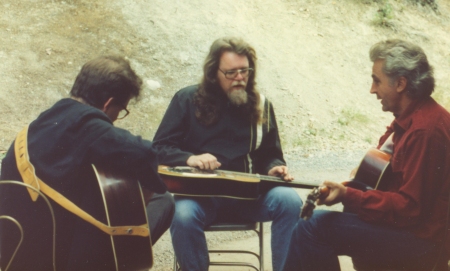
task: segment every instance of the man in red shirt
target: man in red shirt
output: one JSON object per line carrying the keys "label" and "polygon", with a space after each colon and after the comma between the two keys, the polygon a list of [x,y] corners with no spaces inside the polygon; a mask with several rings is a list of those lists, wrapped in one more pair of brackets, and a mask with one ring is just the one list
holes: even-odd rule
{"label": "man in red shirt", "polygon": [[[430,96],[434,89],[433,71],[423,50],[418,46],[402,40],[387,40],[375,44],[370,51],[370,58],[373,63],[371,92],[381,101],[382,110],[392,112],[395,118],[379,142],[379,149],[392,133],[393,152],[390,162],[392,173],[387,176],[386,189],[361,191],[335,182],[325,181],[323,185],[329,189],[329,194],[318,199],[318,204],[332,205],[341,202],[345,208],[345,212],[337,212],[317,210],[309,220],[300,219],[293,233],[288,257],[284,270],[340,270],[338,255],[347,255],[353,258],[354,264],[382,268],[393,268],[405,270],[431,270],[436,262],[444,242],[450,185],[450,114]],[[443,254],[441,262],[446,266],[447,254]]]}

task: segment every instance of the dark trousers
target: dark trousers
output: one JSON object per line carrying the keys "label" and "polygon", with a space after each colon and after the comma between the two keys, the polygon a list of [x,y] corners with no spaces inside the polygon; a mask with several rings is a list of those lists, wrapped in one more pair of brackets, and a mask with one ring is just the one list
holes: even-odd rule
{"label": "dark trousers", "polygon": [[152,243],[155,244],[157,240],[161,237],[170,226],[171,224],[175,209],[175,205],[173,197],[169,192],[162,194],[154,194],[151,199],[146,208]]}
{"label": "dark trousers", "polygon": [[320,210],[316,210],[311,218],[307,221],[300,219],[295,228],[292,236],[287,260],[283,271],[336,271],[340,270],[338,255],[346,255],[357,259],[362,262],[376,266],[382,263],[385,268],[402,266],[404,270],[430,270],[437,258],[440,246],[431,241],[418,238],[406,231],[372,224],[362,221],[355,214]]}

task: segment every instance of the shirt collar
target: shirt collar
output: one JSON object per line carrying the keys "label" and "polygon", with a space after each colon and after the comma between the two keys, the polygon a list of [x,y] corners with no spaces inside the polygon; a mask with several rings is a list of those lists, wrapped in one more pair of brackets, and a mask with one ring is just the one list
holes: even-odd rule
{"label": "shirt collar", "polygon": [[428,98],[413,100],[411,103],[406,109],[400,116],[395,116],[395,118],[394,123],[396,128],[400,128],[405,131],[406,130],[411,127],[413,117],[416,112],[432,97],[426,97]]}

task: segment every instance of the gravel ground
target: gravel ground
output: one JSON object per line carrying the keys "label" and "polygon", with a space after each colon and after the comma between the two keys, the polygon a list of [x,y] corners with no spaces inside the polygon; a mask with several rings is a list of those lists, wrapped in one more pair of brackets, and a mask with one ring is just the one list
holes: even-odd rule
{"label": "gravel ground", "polygon": [[307,155],[299,155],[295,153],[290,153],[285,155],[288,166],[296,181],[305,182],[320,183],[326,179],[337,181],[344,181],[348,176],[351,170],[359,164],[366,151],[367,150],[332,150],[330,151],[320,151]]}

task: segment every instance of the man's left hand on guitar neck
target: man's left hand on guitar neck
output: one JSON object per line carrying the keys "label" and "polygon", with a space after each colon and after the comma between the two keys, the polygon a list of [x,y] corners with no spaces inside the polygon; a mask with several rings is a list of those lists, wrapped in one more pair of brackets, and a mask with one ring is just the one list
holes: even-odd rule
{"label": "man's left hand on guitar neck", "polygon": [[293,181],[294,179],[295,178],[288,173],[288,168],[285,166],[276,166],[269,170],[268,175],[282,177],[284,181],[289,182]]}

